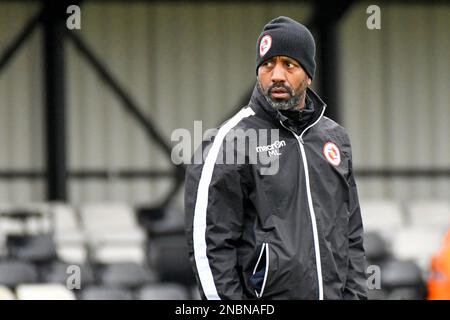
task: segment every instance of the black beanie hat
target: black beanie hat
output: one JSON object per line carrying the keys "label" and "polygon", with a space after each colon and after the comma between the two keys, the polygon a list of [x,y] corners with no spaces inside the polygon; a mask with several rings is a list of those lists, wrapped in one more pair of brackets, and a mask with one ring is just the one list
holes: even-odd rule
{"label": "black beanie hat", "polygon": [[312,80],[315,72],[315,41],[310,31],[302,24],[290,18],[281,16],[272,20],[264,26],[263,30],[257,41],[256,72],[258,75],[258,68],[263,62],[275,56],[287,56],[297,60]]}

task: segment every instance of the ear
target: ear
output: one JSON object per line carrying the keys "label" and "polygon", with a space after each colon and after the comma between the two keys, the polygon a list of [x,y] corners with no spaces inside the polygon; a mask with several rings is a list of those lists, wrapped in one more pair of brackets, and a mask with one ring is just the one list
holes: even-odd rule
{"label": "ear", "polygon": [[308,77],[307,82],[308,86],[310,86],[312,82],[311,78]]}

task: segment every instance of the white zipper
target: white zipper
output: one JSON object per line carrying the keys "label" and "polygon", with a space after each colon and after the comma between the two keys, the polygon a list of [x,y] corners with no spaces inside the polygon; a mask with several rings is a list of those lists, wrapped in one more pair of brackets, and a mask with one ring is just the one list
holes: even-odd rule
{"label": "white zipper", "polygon": [[265,251],[266,258],[265,256],[266,260],[265,272],[262,287],[260,293],[258,293],[255,289],[255,293],[258,299],[262,297],[263,295],[266,284],[268,272],[269,272],[269,250],[268,243],[263,243],[262,246],[259,256],[259,257],[256,263],[253,271],[253,275],[255,274],[263,254]]}
{"label": "white zipper", "polygon": [[294,135],[297,140],[299,144],[302,156],[303,163],[305,174],[307,194],[308,203],[312,224],[315,253],[317,270],[317,274],[319,291],[319,300],[323,300],[323,283],[321,263],[320,250],[319,244],[317,224],[316,217],[313,205],[311,190],[310,185],[309,173],[308,164],[305,151],[303,144],[304,144],[302,136],[307,130],[316,124],[320,120],[323,115],[325,108],[323,108],[321,114],[317,120],[312,124],[303,130],[299,137],[294,131],[293,131],[288,128],[280,121],[280,124]]}
{"label": "white zipper", "polygon": [[316,217],[312,201],[312,197],[311,193],[309,175],[308,165],[305,150],[303,144],[299,139],[301,137],[296,137],[299,143],[301,149],[305,173],[307,192],[308,203],[310,212],[313,229],[314,244],[315,248],[316,260],[317,271],[319,290],[319,300],[323,300],[323,286],[322,273],[320,251],[317,224]]}

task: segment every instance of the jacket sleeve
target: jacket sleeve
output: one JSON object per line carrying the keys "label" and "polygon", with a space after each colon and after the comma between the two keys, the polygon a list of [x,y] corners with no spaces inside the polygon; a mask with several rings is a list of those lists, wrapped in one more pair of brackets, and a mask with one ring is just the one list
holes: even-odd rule
{"label": "jacket sleeve", "polygon": [[350,192],[349,199],[349,232],[348,236],[349,244],[349,259],[347,280],[344,292],[344,299],[367,299],[367,289],[365,267],[366,269],[366,262],[365,253],[363,245],[363,225],[358,197],[357,188],[354,177],[353,172],[351,159],[350,158],[349,167],[350,171],[349,180],[348,179]]}
{"label": "jacket sleeve", "polygon": [[218,164],[216,160],[206,158],[205,163],[188,165],[186,173],[185,192],[185,202],[186,226],[190,260],[200,288],[200,292],[203,299],[243,299],[243,292],[237,268],[237,256],[236,245],[241,236],[243,223],[244,184],[240,166],[235,164]]}

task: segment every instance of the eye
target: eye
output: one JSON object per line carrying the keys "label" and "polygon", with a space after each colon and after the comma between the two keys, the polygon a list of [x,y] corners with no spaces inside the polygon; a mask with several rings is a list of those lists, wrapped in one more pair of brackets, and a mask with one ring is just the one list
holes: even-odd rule
{"label": "eye", "polygon": [[269,60],[265,62],[264,61],[263,66],[269,67],[272,67],[274,63],[272,62],[274,61]]}
{"label": "eye", "polygon": [[288,68],[293,68],[297,66],[292,62],[288,61],[287,60],[285,64]]}

